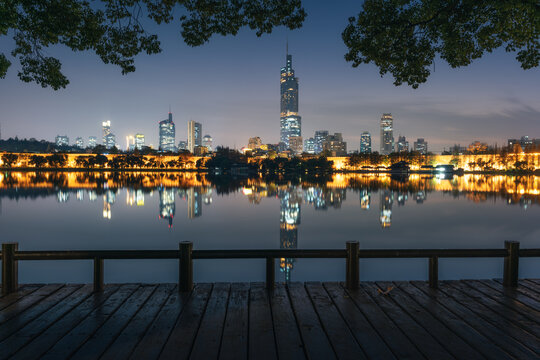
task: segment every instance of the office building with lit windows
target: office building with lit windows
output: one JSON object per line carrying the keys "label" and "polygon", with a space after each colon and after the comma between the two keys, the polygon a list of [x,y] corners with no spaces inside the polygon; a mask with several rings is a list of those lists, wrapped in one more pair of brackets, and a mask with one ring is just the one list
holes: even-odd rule
{"label": "office building with lit windows", "polygon": [[360,153],[365,154],[370,154],[372,150],[371,149],[371,134],[368,132],[364,132],[361,134],[360,141]]}
{"label": "office building with lit windows", "polygon": [[172,151],[170,152],[176,151],[175,140],[175,125],[172,119],[172,114],[170,111],[168,114],[168,118],[159,122],[159,150],[162,151]]}
{"label": "office building with lit windows", "polygon": [[381,117],[380,124],[380,153],[383,155],[387,155],[393,152],[394,150],[393,124],[392,114],[386,113]]}
{"label": "office building with lit windows", "polygon": [[197,146],[202,146],[202,124],[192,120],[188,122],[188,146],[187,150],[188,150],[192,153],[194,153],[196,145]]}
{"label": "office building with lit windows", "polygon": [[312,138],[306,139],[304,142],[304,152],[308,153],[309,154],[315,154],[315,140],[312,136]]}
{"label": "office building with lit windows", "polygon": [[326,139],[330,133],[326,130],[317,130],[319,131],[315,131],[315,137],[314,135],[315,145],[315,154],[320,154],[323,150],[323,143]]}
{"label": "office building with lit windows", "polygon": [[142,150],[145,145],[145,138],[144,134],[141,134],[139,133],[135,135],[135,149],[140,150]]}
{"label": "office building with lit windows", "polygon": [[414,151],[416,151],[423,155],[426,155],[428,152],[428,143],[423,139],[425,138],[418,138],[416,142],[414,142]]}
{"label": "office building with lit windows", "polygon": [[287,50],[286,61],[286,67],[281,68],[280,83],[280,141],[286,149],[290,147],[289,139],[293,136],[301,137],[301,118],[298,114],[298,80],[292,67],[292,55],[289,55]]}
{"label": "office building with lit windows", "polygon": [[406,139],[405,136],[401,136],[401,134],[398,138],[398,141],[396,147],[396,152],[401,153],[410,151],[409,150],[409,143]]}
{"label": "office building with lit windows", "polygon": [[75,140],[75,146],[79,149],[83,149],[84,147],[84,142],[82,137],[77,137]]}
{"label": "office building with lit windows", "polygon": [[55,139],[55,143],[57,147],[65,146],[69,146],[69,140],[68,136],[57,135]]}
{"label": "office building with lit windows", "polygon": [[206,149],[210,152],[213,151],[213,145],[212,147],[213,140],[211,136],[207,134],[202,139],[202,146],[208,148]]}

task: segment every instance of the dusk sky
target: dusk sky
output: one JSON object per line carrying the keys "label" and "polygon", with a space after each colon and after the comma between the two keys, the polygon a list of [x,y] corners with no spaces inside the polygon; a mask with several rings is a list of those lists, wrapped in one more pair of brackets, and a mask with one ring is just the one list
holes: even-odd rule
{"label": "dusk sky", "polygon": [[[308,15],[301,29],[292,31],[278,28],[271,34],[257,38],[254,32],[245,29],[237,36],[214,36],[208,44],[192,49],[182,42],[178,23],[157,27],[163,50],[161,54],[136,58],[136,72],[123,76],[119,67],[103,64],[97,56],[87,53],[74,53],[64,48],[49,49],[48,54],[59,57],[70,83],[66,89],[56,91],[20,81],[17,76],[17,62],[12,65],[5,80],[0,79],[0,125],[3,139],[15,136],[53,141],[56,135],[68,135],[72,143],[77,136],[83,136],[86,146],[88,136],[97,136],[101,141],[101,121],[111,120],[111,129],[123,149],[126,134],[145,133],[147,144],[158,145],[158,121],[165,119],[170,105],[176,127],[176,142],[187,139],[187,121],[194,120],[202,123],[204,135],[209,133],[214,139],[214,144],[240,148],[247,145],[248,137],[260,136],[264,143],[277,143],[279,139],[279,70],[285,63],[285,45],[287,36],[295,70],[299,80],[299,113],[302,118],[302,134],[305,139],[311,137],[317,129],[343,133],[349,151],[358,149],[360,134],[366,130],[372,134],[374,151],[379,149],[379,119],[383,113],[392,113],[394,120],[394,136],[405,135],[411,144],[420,136],[428,141],[430,151],[439,152],[455,143],[467,145],[476,140],[504,145],[507,139],[527,135],[540,138],[540,68],[524,71],[515,58],[515,54],[499,51],[489,54],[465,68],[452,69],[442,60],[437,60],[435,71],[424,85],[415,90],[405,85],[395,87],[391,75],[381,78],[375,65],[363,65],[355,69],[343,59],[346,49],[341,39],[348,17],[358,15],[362,2],[347,0],[336,3],[325,1],[303,1]],[[0,41],[0,52],[9,53],[13,48],[11,39],[3,37]]]}

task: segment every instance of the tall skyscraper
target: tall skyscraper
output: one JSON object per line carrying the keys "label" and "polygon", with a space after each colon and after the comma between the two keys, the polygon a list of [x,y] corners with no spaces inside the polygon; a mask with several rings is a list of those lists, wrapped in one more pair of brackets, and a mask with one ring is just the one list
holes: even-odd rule
{"label": "tall skyscraper", "polygon": [[386,113],[381,117],[380,124],[380,153],[383,155],[387,155],[393,152],[394,150],[393,124],[392,114]]}
{"label": "tall skyscraper", "polygon": [[398,136],[398,142],[396,148],[396,152],[400,153],[409,151],[409,143],[406,139],[405,136],[400,136],[402,135]]}
{"label": "tall skyscraper", "polygon": [[315,131],[315,138],[314,136],[315,142],[315,153],[318,154],[322,152],[323,150],[323,143],[326,139],[330,133],[326,130],[318,130],[320,131]]}
{"label": "tall skyscraper", "polygon": [[304,141],[304,151],[307,153],[311,154],[315,154],[315,145],[316,143],[314,138],[313,137],[305,140]]}
{"label": "tall skyscraper", "polygon": [[88,147],[90,148],[94,148],[97,144],[97,138],[94,136],[89,136],[88,141]]}
{"label": "tall skyscraper", "polygon": [[168,118],[159,122],[159,150],[164,151],[176,151],[175,140],[175,125],[172,119],[172,114],[170,111],[168,114]]}
{"label": "tall skyscraper", "polygon": [[111,128],[110,130],[111,125],[111,121],[109,120],[102,122],[102,144],[105,146],[107,146],[107,142],[106,137],[111,134]]}
{"label": "tall skyscraper", "polygon": [[135,135],[135,149],[140,150],[145,146],[145,138],[144,134],[141,134],[139,133]]}
{"label": "tall skyscraper", "polygon": [[360,143],[360,153],[365,154],[370,154],[372,150],[371,149],[371,137],[370,133],[366,131],[361,134]]}
{"label": "tall skyscraper", "polygon": [[287,48],[286,63],[286,67],[281,68],[280,85],[280,142],[283,143],[285,148],[289,148],[289,138],[292,136],[302,137],[301,130],[301,118],[298,114],[298,80],[292,67],[292,55],[289,55]]}
{"label": "tall skyscraper", "polygon": [[56,146],[69,146],[69,140],[68,136],[57,135],[55,139],[55,142]]}
{"label": "tall skyscraper", "polygon": [[201,146],[202,144],[202,124],[192,120],[188,122],[188,150],[192,153],[194,153],[196,145],[197,146]]}
{"label": "tall skyscraper", "polygon": [[425,138],[418,138],[416,142],[414,142],[414,151],[416,151],[423,155],[426,155],[428,151],[428,143],[423,139]]}
{"label": "tall skyscraper", "polygon": [[208,151],[213,151],[213,147],[212,146],[213,140],[211,136],[207,134],[202,139],[202,146],[206,147]]}

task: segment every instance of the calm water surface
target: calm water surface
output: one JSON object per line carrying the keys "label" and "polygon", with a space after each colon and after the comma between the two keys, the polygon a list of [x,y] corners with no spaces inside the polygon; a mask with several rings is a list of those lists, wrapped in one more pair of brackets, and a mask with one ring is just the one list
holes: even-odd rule
{"label": "calm water surface", "polygon": [[[413,175],[407,178],[393,178],[388,175],[337,175],[320,181],[280,181],[211,179],[196,174],[172,173],[1,173],[0,178],[0,226],[2,242],[17,241],[21,250],[132,249],[177,249],[179,241],[192,240],[196,249],[344,248],[347,240],[359,240],[361,248],[397,249],[416,248],[502,248],[505,240],[519,240],[523,248],[540,248],[540,177],[517,177],[469,175],[447,179],[426,175]],[[105,282],[177,282],[177,260],[113,260],[105,262]],[[91,261],[24,261],[19,264],[20,282],[91,282],[92,265]],[[264,281],[264,262],[260,260],[195,260],[195,281]],[[276,277],[278,281],[345,280],[344,259],[280,259]],[[427,259],[361,259],[361,280],[427,279]],[[502,277],[502,259],[440,259],[440,279]],[[531,258],[520,261],[520,277],[540,277],[540,260]]]}

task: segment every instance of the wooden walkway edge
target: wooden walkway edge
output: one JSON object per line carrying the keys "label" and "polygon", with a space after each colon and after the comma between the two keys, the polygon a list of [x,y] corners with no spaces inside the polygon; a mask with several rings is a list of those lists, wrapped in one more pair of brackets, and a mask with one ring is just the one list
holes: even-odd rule
{"label": "wooden walkway edge", "polygon": [[358,289],[351,290],[336,282],[316,282],[281,284],[268,291],[263,283],[197,283],[191,292],[181,293],[176,284],[107,284],[102,292],[93,292],[91,285],[55,284],[22,286],[14,293],[0,297],[0,359],[225,359],[529,359],[540,358],[540,280],[523,279],[517,288],[507,288],[498,280],[482,280],[442,281],[438,289],[430,288],[428,282],[362,282]]}

